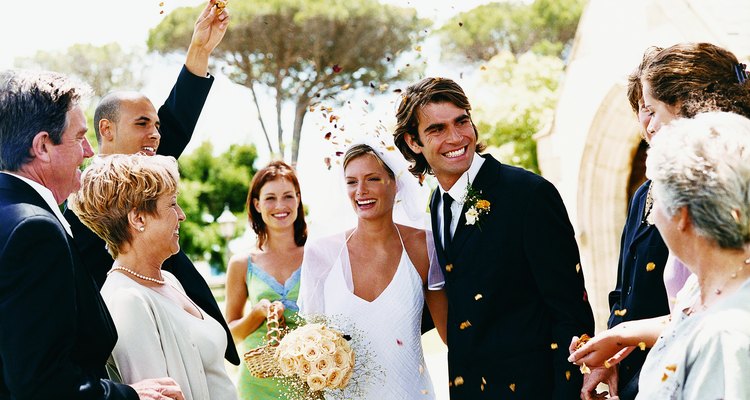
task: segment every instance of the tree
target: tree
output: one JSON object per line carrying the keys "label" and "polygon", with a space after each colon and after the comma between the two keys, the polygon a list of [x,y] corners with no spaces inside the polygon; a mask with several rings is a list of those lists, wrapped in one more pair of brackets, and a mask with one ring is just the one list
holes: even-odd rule
{"label": "tree", "polygon": [[143,79],[140,73],[143,69],[144,58],[137,50],[125,51],[116,43],[110,43],[100,46],[96,46],[89,44],[74,44],[64,51],[38,51],[34,56],[27,58],[19,58],[15,60],[15,66],[23,68],[39,68],[56,71],[70,75],[90,85],[94,91],[94,97],[97,99],[109,92],[116,89],[139,90],[143,85]]}
{"label": "tree", "polygon": [[207,220],[203,216],[208,215],[214,217],[220,214],[226,203],[232,212],[242,214],[241,220],[246,219],[245,202],[250,183],[255,171],[252,166],[258,155],[253,145],[232,145],[224,154],[213,156],[213,147],[209,142],[205,142],[191,154],[183,155],[179,160],[181,177],[180,186],[179,203],[186,215],[186,220],[181,223],[181,248],[193,259],[208,259],[211,264],[221,270],[225,267],[228,260],[223,259],[220,243],[226,246],[225,239],[220,235],[218,225]]}
{"label": "tree", "polygon": [[459,14],[444,24],[439,30],[446,57],[467,58],[472,61],[486,61],[503,51],[508,51],[517,56],[532,51],[540,54],[560,56],[563,50],[574,38],[578,23],[585,4],[586,0],[536,0],[529,4],[517,1],[493,2]]}
{"label": "tree", "polygon": [[[423,38],[427,21],[417,17],[414,9],[380,4],[377,0],[248,0],[232,4],[231,26],[225,38],[215,53],[226,66],[230,79],[249,88],[252,92],[259,120],[271,153],[284,156],[288,149],[285,145],[283,126],[285,120],[291,120],[284,112],[285,103],[291,105],[293,112],[293,124],[290,155],[292,164],[296,164],[304,118],[310,107],[324,99],[336,100],[334,96],[345,88],[370,87],[374,90],[382,85],[410,77],[411,69],[394,69],[394,59],[403,52],[412,48]],[[150,32],[148,44],[150,49],[164,52],[181,51],[189,38],[196,9],[181,8],[174,11]],[[275,105],[278,148],[274,149],[269,138],[267,121],[259,106],[258,85],[266,86],[275,98]]]}
{"label": "tree", "polygon": [[480,72],[482,87],[478,89],[478,97],[485,99],[477,108],[475,116],[479,130],[489,137],[488,144],[502,148],[501,161],[520,166],[535,172],[539,173],[536,155],[536,143],[532,136],[551,122],[558,96],[558,89],[564,68],[563,61],[556,57],[540,55],[530,52],[518,57],[506,51],[493,57],[487,64],[485,69]]}

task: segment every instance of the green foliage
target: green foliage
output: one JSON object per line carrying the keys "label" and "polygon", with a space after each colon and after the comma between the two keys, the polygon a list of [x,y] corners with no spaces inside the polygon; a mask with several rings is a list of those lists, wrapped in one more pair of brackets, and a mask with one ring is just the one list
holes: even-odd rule
{"label": "green foliage", "polygon": [[503,162],[520,166],[535,172],[539,173],[536,155],[536,144],[532,136],[551,122],[557,99],[559,83],[563,75],[564,65],[558,57],[538,55],[530,52],[517,58],[509,52],[503,52],[490,59],[485,70],[481,72],[480,79],[483,84],[479,91],[484,101],[478,106],[474,115],[480,132],[486,138],[489,145],[500,147],[502,154],[499,155]]}
{"label": "green foliage", "polygon": [[[181,223],[181,247],[191,259],[206,259],[219,270],[224,270],[228,260],[223,260],[226,241],[220,234],[218,224],[204,221],[204,215],[208,214],[214,218],[222,212],[225,204],[237,215],[239,221],[246,221],[245,204],[250,182],[255,171],[252,166],[258,156],[253,145],[232,145],[224,154],[213,156],[213,147],[209,142],[205,142],[191,154],[182,156],[179,160],[181,177],[179,203],[186,215],[186,220]],[[236,234],[241,235],[239,229]]]}
{"label": "green foliage", "polygon": [[585,4],[587,0],[536,0],[529,4],[520,1],[492,2],[459,14],[448,21],[439,31],[445,54],[451,57],[473,61],[486,61],[503,51],[509,51],[517,56],[532,50],[539,54],[560,56],[563,50],[574,38],[578,23]]}
{"label": "green foliage", "polygon": [[[276,101],[277,138],[281,146],[275,150],[267,139],[269,150],[276,154],[285,154],[285,138],[280,122],[293,120],[291,147],[292,164],[296,163],[302,126],[310,105],[334,96],[341,91],[343,86],[354,88],[374,86],[410,78],[414,68],[396,69],[392,60],[421,40],[428,22],[417,17],[414,9],[381,4],[376,0],[247,0],[231,3],[231,26],[222,42],[214,53],[233,81],[250,88],[253,92],[260,121],[267,138],[263,113],[259,110],[255,86],[259,84],[269,89]],[[183,50],[189,38],[197,8],[174,10],[150,34],[148,44],[150,49],[165,53]],[[291,105],[292,115],[285,115],[284,105]]]}
{"label": "green foliage", "polygon": [[70,75],[88,84],[93,88],[95,100],[113,90],[138,90],[144,85],[140,73],[144,67],[144,57],[136,51],[125,51],[116,43],[111,43],[100,46],[96,46],[89,44],[74,44],[64,51],[39,51],[32,57],[15,59],[15,66],[23,68],[39,68],[56,71]]}

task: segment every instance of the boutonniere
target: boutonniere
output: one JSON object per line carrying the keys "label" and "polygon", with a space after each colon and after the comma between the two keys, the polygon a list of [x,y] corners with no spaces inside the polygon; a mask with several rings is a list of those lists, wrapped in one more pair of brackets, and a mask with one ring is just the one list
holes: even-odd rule
{"label": "boutonniere", "polygon": [[468,182],[463,202],[469,207],[465,214],[466,220],[466,225],[476,225],[481,227],[479,220],[481,216],[490,212],[490,202],[482,198],[482,191],[476,189]]}

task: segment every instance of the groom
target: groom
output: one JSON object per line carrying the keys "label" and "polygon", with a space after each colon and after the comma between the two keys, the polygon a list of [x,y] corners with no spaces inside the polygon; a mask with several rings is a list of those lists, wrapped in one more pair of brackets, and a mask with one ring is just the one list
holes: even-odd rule
{"label": "groom", "polygon": [[448,356],[451,399],[578,399],[583,378],[577,367],[567,362],[567,348],[571,337],[594,332],[593,314],[587,299],[574,232],[559,194],[553,185],[541,177],[525,170],[501,164],[489,155],[478,155],[484,149],[470,115],[471,106],[461,87],[449,78],[427,78],[406,88],[399,106],[394,140],[405,158],[413,163],[411,172],[418,176],[433,172],[439,184],[431,199],[432,226],[439,260],[445,276],[445,287],[448,297]]}

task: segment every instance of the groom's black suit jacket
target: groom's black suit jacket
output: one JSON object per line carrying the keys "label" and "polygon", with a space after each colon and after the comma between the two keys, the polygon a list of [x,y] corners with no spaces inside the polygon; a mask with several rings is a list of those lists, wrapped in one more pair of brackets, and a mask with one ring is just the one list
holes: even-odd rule
{"label": "groom's black suit jacket", "polygon": [[[177,81],[164,105],[158,111],[160,122],[161,141],[157,150],[157,154],[179,158],[189,142],[213,82],[213,77],[208,79],[195,76],[183,67]],[[236,365],[241,362],[227,324],[207,283],[182,250],[166,260],[162,267],[174,274],[184,288],[189,298],[224,327],[227,338],[226,359]],[[113,264],[113,259],[105,248],[105,242],[81,222],[77,215],[68,209],[64,214],[71,226],[75,241],[83,255],[83,260],[100,289],[105,280],[107,272]]]}
{"label": "groom's black suit jacket", "polygon": [[555,187],[543,178],[525,170],[501,164],[489,155],[484,155],[485,160],[472,185],[491,204],[489,213],[481,216],[475,225],[466,225],[465,213],[469,206],[465,204],[449,248],[444,250],[436,219],[440,190],[435,190],[431,202],[432,225],[439,260],[445,276],[448,301],[448,356],[451,399],[579,399],[582,377],[577,367],[567,361],[569,343],[573,336],[594,332],[594,320],[584,287],[583,273],[580,269],[578,249],[565,207]]}

